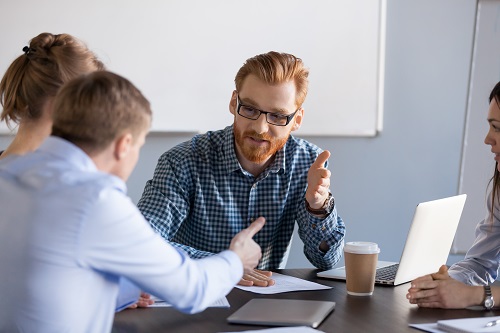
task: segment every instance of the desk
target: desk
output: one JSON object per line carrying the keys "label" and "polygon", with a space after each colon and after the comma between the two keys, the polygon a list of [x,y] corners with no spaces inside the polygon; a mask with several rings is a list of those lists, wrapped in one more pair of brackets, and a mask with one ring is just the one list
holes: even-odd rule
{"label": "desk", "polygon": [[317,300],[328,300],[336,302],[336,308],[317,329],[327,332],[359,332],[384,333],[399,332],[417,333],[421,331],[408,327],[408,323],[419,323],[434,322],[440,319],[449,319],[465,317],[476,317],[500,315],[500,310],[494,311],[425,309],[410,304],[405,297],[409,284],[393,287],[377,286],[372,297],[357,297],[347,295],[344,282],[317,278],[315,269],[285,269],[277,272],[330,286],[334,289],[314,291],[303,291],[269,295],[262,295],[243,291],[236,288],[232,290],[227,297],[231,308],[208,308],[204,312],[192,315],[183,314],[172,308],[129,309],[116,314],[112,331],[118,333],[161,332],[190,333],[243,331],[247,330],[269,328],[265,326],[235,325],[226,323],[226,318],[252,298],[275,298]]}

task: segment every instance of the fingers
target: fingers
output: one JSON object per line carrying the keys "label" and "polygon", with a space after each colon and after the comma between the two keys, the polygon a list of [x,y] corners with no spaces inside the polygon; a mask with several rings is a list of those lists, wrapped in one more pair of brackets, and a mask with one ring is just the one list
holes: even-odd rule
{"label": "fingers", "polygon": [[271,286],[275,284],[275,281],[269,277],[273,274],[270,272],[265,273],[267,274],[260,273],[264,271],[254,270],[244,274],[242,281],[243,280],[248,281],[252,283],[251,285],[263,287]]}
{"label": "fingers", "polygon": [[253,282],[249,280],[246,280],[245,278],[245,274],[241,279],[239,283],[238,284],[238,285],[243,286],[253,286]]}
{"label": "fingers", "polygon": [[450,278],[448,273],[448,269],[446,265],[442,265],[437,273],[431,274],[432,278],[435,280],[442,280]]}
{"label": "fingers", "polygon": [[308,183],[308,187],[306,193],[306,199],[312,208],[317,208],[323,204],[329,193],[331,172],[325,167],[325,163],[330,156],[330,151],[323,151],[316,159],[309,169],[307,179]]}
{"label": "fingers", "polygon": [[252,238],[255,234],[261,230],[265,223],[265,219],[262,217],[260,217],[255,220],[255,221],[251,223],[251,225],[246,229],[250,238]]}
{"label": "fingers", "polygon": [[320,154],[319,155],[314,163],[312,164],[311,169],[317,169],[324,168],[326,162],[330,156],[331,155],[329,151],[325,150]]}
{"label": "fingers", "polygon": [[439,270],[438,272],[442,274],[447,274],[448,272],[448,267],[446,265],[442,265]]}
{"label": "fingers", "polygon": [[264,275],[268,277],[271,277],[272,276],[272,272],[271,271],[267,271],[256,269],[254,271]]}
{"label": "fingers", "polygon": [[425,275],[415,279],[415,280],[412,281],[412,285],[417,284],[424,281],[432,281],[433,279],[432,275],[430,274],[426,275]]}

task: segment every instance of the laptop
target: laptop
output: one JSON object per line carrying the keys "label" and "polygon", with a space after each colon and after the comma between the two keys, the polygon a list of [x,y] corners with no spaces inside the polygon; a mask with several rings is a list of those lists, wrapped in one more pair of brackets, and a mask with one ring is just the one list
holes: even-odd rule
{"label": "laptop", "polygon": [[[381,285],[399,285],[424,275],[436,272],[440,266],[446,263],[461,216],[466,199],[466,193],[455,196],[421,203],[417,205],[401,258],[399,263],[384,261],[378,261],[375,283]],[[317,273],[317,277],[345,280],[345,266]]]}
{"label": "laptop", "polygon": [[288,299],[276,299],[256,298],[249,301],[235,312],[227,318],[227,322],[235,324],[244,324],[270,326],[309,326],[317,329],[320,324],[335,308],[335,302],[327,301],[310,300]]}

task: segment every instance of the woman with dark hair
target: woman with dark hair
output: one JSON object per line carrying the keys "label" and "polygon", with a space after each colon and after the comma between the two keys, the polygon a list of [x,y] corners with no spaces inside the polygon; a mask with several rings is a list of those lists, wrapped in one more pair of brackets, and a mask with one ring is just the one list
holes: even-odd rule
{"label": "woman with dark hair", "polygon": [[480,222],[476,228],[476,239],[463,260],[453,265],[449,269],[444,265],[435,273],[418,278],[412,282],[407,297],[412,304],[417,304],[421,307],[460,308],[477,305],[483,305],[487,310],[495,307],[495,299],[500,306],[500,287],[488,286],[497,279],[500,266],[500,152],[500,81],[495,86],[490,94],[489,101],[490,102],[487,119],[490,127],[484,141],[490,147],[496,162],[493,176],[490,182],[491,188],[487,201],[488,214],[484,220]]}

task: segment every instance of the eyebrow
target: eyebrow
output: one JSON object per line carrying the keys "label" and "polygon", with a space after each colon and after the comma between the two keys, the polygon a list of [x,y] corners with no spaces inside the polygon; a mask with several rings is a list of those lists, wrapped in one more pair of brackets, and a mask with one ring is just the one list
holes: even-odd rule
{"label": "eyebrow", "polygon": [[278,113],[286,115],[289,115],[296,111],[294,111],[290,113],[289,112],[287,109],[277,108],[273,108],[272,111],[261,110],[257,103],[253,100],[251,98],[247,98],[243,99],[240,97],[239,96],[240,102],[242,102],[250,104],[249,106],[251,106],[262,111],[274,113]]}

